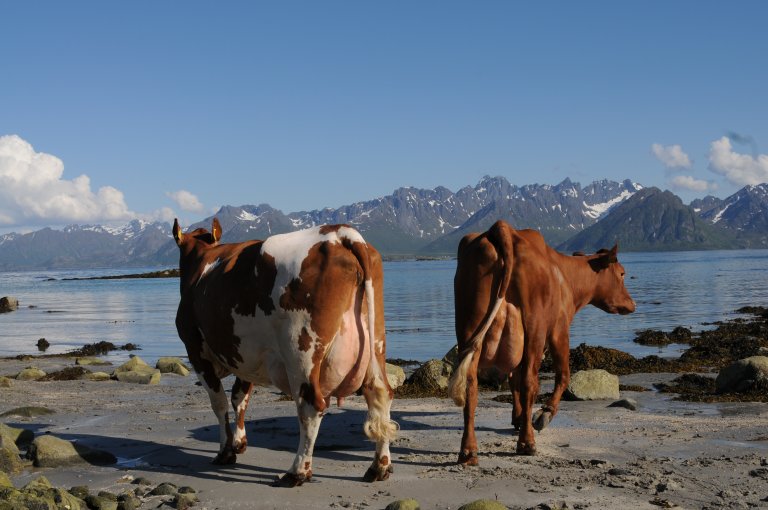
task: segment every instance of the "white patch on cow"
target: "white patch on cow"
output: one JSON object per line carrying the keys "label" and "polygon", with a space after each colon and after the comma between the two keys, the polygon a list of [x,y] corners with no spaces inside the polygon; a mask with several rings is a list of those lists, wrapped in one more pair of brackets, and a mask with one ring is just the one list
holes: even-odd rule
{"label": "white patch on cow", "polygon": [[205,265],[201,274],[198,280],[197,284],[199,284],[202,279],[212,270],[216,268],[220,263],[221,262],[219,258]]}
{"label": "white patch on cow", "polygon": [[[233,326],[233,334],[242,339],[239,348],[239,355],[245,361],[230,369],[240,378],[261,385],[272,384],[284,390],[285,384],[274,379],[286,377],[292,388],[298,389],[312,370],[312,357],[319,337],[311,328],[311,315],[305,310],[294,310],[288,311],[276,310],[267,316],[258,307],[254,315],[241,315],[232,310]],[[298,339],[303,329],[306,329],[312,341],[308,350],[300,351]]]}
{"label": "white patch on cow", "polygon": [[275,261],[277,273],[271,297],[275,303],[279,303],[280,297],[284,294],[286,286],[293,280],[299,278],[302,264],[308,255],[311,248],[315,245],[322,242],[328,242],[332,244],[340,243],[342,239],[347,239],[353,243],[358,242],[365,244],[365,240],[358,231],[350,227],[341,227],[336,231],[331,231],[321,234],[322,225],[304,230],[271,236],[264,241],[261,249],[262,253],[272,256]]}

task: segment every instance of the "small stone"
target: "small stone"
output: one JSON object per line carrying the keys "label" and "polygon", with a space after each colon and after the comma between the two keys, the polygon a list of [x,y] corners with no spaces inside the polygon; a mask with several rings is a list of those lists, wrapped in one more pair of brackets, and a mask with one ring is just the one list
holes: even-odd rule
{"label": "small stone", "polygon": [[589,370],[581,370],[572,375],[570,382],[564,395],[564,399],[569,400],[586,400],[617,399],[620,397],[619,390],[619,381],[618,376],[612,374],[602,369],[591,369]]}
{"label": "small stone", "polygon": [[502,504],[497,501],[492,500],[480,499],[460,506],[458,510],[507,510],[507,506]]}
{"label": "small stone", "polygon": [[183,494],[196,494],[197,491],[193,488],[189,486],[183,486],[178,489],[178,493]]}
{"label": "small stone", "polygon": [[4,376],[0,376],[0,388],[11,388],[13,385],[12,379],[9,378]]}
{"label": "small stone", "polygon": [[88,486],[74,486],[69,489],[69,493],[78,498],[84,500],[90,495],[90,491]]}
{"label": "small stone", "polygon": [[41,338],[37,341],[36,345],[39,351],[44,352],[47,350],[50,345],[50,344],[45,338]]}
{"label": "small stone", "polygon": [[391,503],[386,506],[385,510],[420,510],[420,506],[417,500],[408,498],[410,499],[405,499],[396,501]]}
{"label": "small stone", "polygon": [[171,373],[183,376],[188,376],[190,372],[188,367],[184,364],[180,358],[176,357],[162,357],[157,360],[156,367],[162,374]]}
{"label": "small stone", "polygon": [[154,496],[175,496],[178,492],[178,488],[174,484],[165,482],[160,484],[151,491],[150,491],[149,495]]}
{"label": "small stone", "polygon": [[188,493],[184,494],[177,493],[174,498],[174,505],[177,510],[185,510],[193,506],[200,501],[195,494]]}
{"label": "small stone", "polygon": [[105,498],[98,496],[93,495],[89,495],[85,500],[87,505],[90,510],[117,510],[118,506],[118,502]]}
{"label": "small stone", "polygon": [[146,486],[153,485],[152,481],[145,477],[136,477],[131,483],[133,484]]}
{"label": "small stone", "polygon": [[141,503],[139,499],[135,495],[131,494],[122,494],[118,496],[118,510],[135,510],[139,507]]}
{"label": "small stone", "polygon": [[638,407],[638,404],[636,400],[629,398],[625,398],[614,402],[608,405],[608,407],[619,407],[627,409],[632,411],[636,411]]}

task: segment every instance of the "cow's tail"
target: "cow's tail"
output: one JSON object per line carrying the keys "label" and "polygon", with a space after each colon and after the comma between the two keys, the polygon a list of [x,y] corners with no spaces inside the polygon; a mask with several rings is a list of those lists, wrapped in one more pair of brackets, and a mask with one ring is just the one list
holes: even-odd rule
{"label": "cow's tail", "polygon": [[371,390],[367,392],[368,406],[368,416],[364,425],[364,432],[369,438],[379,441],[391,441],[395,439],[398,428],[398,424],[390,419],[390,409],[392,398],[392,391],[388,384],[385,368],[379,364],[376,352],[376,339],[375,328],[376,318],[375,295],[372,279],[370,254],[365,243],[352,242],[350,248],[358,260],[363,270],[364,289],[367,305],[370,357],[364,384],[369,385]]}
{"label": "cow's tail", "polygon": [[467,390],[467,377],[469,368],[472,364],[474,357],[480,353],[485,336],[500,308],[505,296],[511,280],[513,265],[513,244],[509,230],[504,222],[500,220],[495,223],[488,231],[487,239],[494,245],[498,255],[498,260],[502,268],[502,273],[491,310],[486,316],[479,329],[469,341],[468,346],[460,355],[460,361],[458,366],[454,371],[449,383],[448,391],[455,404],[460,407],[465,406]]}

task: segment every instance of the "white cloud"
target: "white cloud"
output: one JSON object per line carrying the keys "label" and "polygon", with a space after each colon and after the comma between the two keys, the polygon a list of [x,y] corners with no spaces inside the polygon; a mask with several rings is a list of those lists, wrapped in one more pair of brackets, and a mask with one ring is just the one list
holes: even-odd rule
{"label": "white cloud", "polygon": [[128,209],[122,192],[110,186],[101,187],[95,192],[91,191],[90,178],[86,175],[81,175],[71,180],[63,179],[64,163],[58,158],[48,154],[35,152],[33,146],[15,134],[0,136],[0,225],[10,226],[46,223],[50,224],[127,221],[137,216]]}
{"label": "white cloud", "polygon": [[676,190],[680,190],[700,192],[715,190],[717,189],[717,184],[709,181],[697,179],[691,176],[684,176],[682,175],[673,177],[670,182],[671,186]]}
{"label": "white cloud", "polygon": [[192,212],[203,212],[205,208],[196,196],[190,192],[185,190],[180,190],[175,192],[166,192],[166,195],[179,205],[182,210]]}
{"label": "white cloud", "polygon": [[153,222],[158,221],[162,222],[171,223],[177,215],[174,210],[168,207],[163,207],[159,209],[151,212],[147,214],[143,214],[139,215],[142,220]]}
{"label": "white cloud", "polygon": [[676,145],[664,146],[655,142],[651,147],[652,154],[663,164],[668,168],[691,168],[692,165],[689,157],[682,149],[680,145]]}
{"label": "white cloud", "polygon": [[711,171],[725,177],[730,183],[738,185],[754,185],[768,182],[768,155],[760,154],[755,156],[733,152],[730,139],[725,136],[711,143],[709,155],[709,167]]}

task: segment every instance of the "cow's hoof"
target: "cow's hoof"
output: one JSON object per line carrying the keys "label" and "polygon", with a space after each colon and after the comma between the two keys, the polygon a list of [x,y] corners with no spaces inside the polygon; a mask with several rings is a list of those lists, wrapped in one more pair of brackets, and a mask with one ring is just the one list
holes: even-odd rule
{"label": "cow's hoof", "polygon": [[248,443],[246,438],[244,438],[239,442],[235,442],[233,445],[233,450],[235,454],[242,454],[246,451]]}
{"label": "cow's hoof", "polygon": [[531,444],[522,442],[518,442],[516,452],[518,455],[522,455],[531,456],[536,455],[536,448],[535,444]]}
{"label": "cow's hoof", "polygon": [[470,451],[462,450],[459,454],[457,463],[464,466],[477,466],[479,462],[478,455],[477,451]]}
{"label": "cow's hoof", "polygon": [[293,488],[301,485],[305,482],[311,480],[312,472],[308,471],[306,474],[302,474],[286,473],[274,481],[273,486],[278,487]]}
{"label": "cow's hoof", "polygon": [[215,458],[213,459],[212,464],[217,465],[231,465],[236,463],[236,454],[233,450],[229,450],[224,452],[219,452]]}
{"label": "cow's hoof", "polygon": [[532,418],[532,423],[534,428],[539,432],[545,428],[551,422],[553,415],[551,411],[542,408],[535,412]]}
{"label": "cow's hoof", "polygon": [[389,464],[387,467],[379,469],[374,468],[373,466],[368,469],[363,477],[363,481],[370,483],[378,481],[383,481],[388,479],[393,470],[392,464]]}

